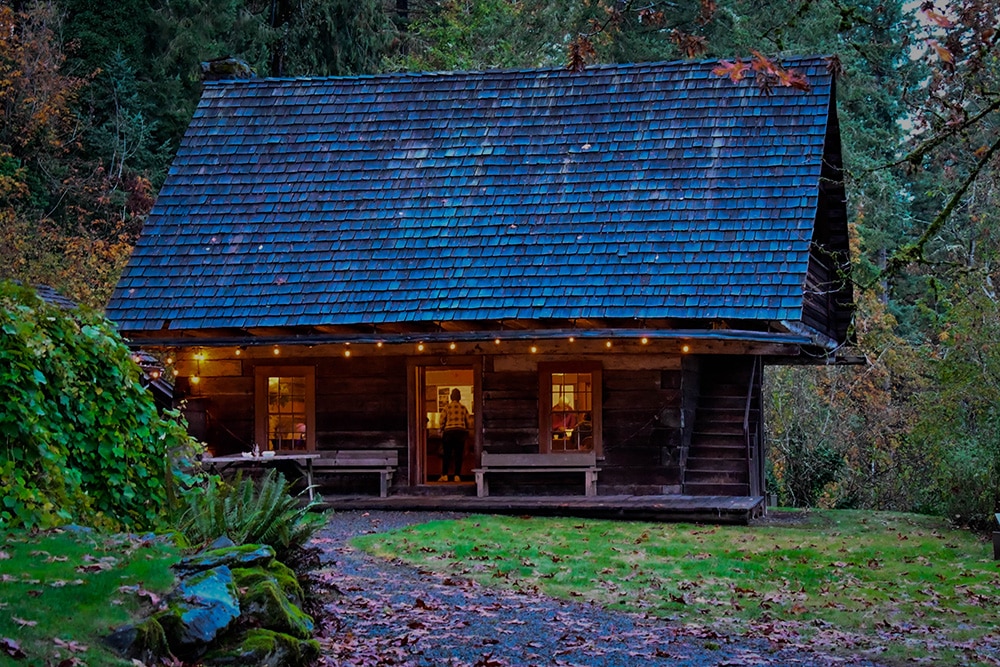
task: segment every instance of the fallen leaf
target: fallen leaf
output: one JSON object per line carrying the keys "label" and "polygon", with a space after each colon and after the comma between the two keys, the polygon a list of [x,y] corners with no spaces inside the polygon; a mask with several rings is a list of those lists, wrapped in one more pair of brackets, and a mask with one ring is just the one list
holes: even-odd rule
{"label": "fallen leaf", "polygon": [[0,638],[0,648],[10,657],[17,659],[22,659],[27,657],[23,650],[20,647],[19,643],[12,639],[8,638]]}
{"label": "fallen leaf", "polygon": [[53,641],[57,647],[65,648],[72,652],[85,652],[88,650],[88,646],[79,643],[74,640],[65,641],[55,637]]}
{"label": "fallen leaf", "polygon": [[33,627],[37,625],[37,621],[26,620],[12,615],[11,619],[14,623],[21,627]]}

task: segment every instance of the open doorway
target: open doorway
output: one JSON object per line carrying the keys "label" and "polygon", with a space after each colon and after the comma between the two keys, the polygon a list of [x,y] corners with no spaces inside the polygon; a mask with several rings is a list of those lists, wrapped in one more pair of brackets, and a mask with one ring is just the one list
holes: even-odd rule
{"label": "open doorway", "polygon": [[[424,367],[420,384],[419,421],[423,426],[419,430],[420,446],[418,452],[422,462],[420,484],[449,485],[473,482],[472,469],[476,467],[475,418],[474,369],[470,367],[450,367]],[[463,420],[466,428],[459,428]]]}

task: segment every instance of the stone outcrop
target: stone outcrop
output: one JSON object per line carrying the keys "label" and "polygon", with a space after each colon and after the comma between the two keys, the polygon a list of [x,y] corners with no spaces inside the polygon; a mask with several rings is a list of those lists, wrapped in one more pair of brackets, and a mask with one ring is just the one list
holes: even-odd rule
{"label": "stone outcrop", "polygon": [[301,610],[303,593],[294,572],[274,558],[274,552],[269,546],[253,545],[237,546],[218,541],[206,550],[183,559],[174,566],[179,581],[159,609],[138,623],[120,628],[105,639],[107,643],[125,657],[151,663],[170,655],[185,660],[196,660],[203,665],[266,665],[272,667],[299,667],[313,662],[318,656],[318,644],[311,638],[314,627],[313,619]]}

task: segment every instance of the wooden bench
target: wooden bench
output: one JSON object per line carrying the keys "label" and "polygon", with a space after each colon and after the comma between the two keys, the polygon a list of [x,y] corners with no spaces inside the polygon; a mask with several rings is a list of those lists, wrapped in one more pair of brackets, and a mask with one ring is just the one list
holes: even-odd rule
{"label": "wooden bench", "polygon": [[398,452],[394,450],[323,450],[318,452],[321,456],[312,462],[314,471],[318,473],[377,473],[380,477],[380,497],[387,497],[389,484],[398,465]]}
{"label": "wooden bench", "polygon": [[600,468],[596,467],[596,454],[592,452],[497,454],[491,454],[484,451],[482,455],[481,466],[473,470],[476,477],[478,497],[485,497],[489,495],[487,473],[522,473],[583,472],[585,476],[585,496],[597,496],[597,478]]}

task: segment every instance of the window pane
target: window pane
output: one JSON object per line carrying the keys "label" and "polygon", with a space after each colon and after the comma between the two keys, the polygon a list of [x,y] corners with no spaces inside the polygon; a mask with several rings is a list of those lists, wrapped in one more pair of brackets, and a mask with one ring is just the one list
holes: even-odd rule
{"label": "window pane", "polygon": [[305,449],[307,432],[306,419],[306,381],[304,377],[268,377],[268,402],[267,433],[269,444],[272,449]]}
{"label": "window pane", "polygon": [[593,375],[589,372],[583,373],[552,373],[551,378],[552,385],[551,408],[552,427],[551,436],[551,450],[555,452],[576,451],[589,451],[594,450],[592,417],[593,401]]}

